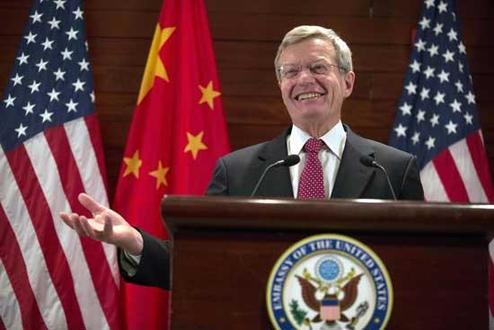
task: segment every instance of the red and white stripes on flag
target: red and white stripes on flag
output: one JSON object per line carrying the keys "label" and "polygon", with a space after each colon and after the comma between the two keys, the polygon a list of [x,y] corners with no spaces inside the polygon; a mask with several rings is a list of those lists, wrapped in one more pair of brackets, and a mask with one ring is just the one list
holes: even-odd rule
{"label": "red and white stripes on flag", "polygon": [[60,211],[85,213],[77,200],[77,195],[83,190],[105,205],[108,204],[102,170],[102,156],[96,118],[94,114],[46,129],[13,150],[6,152],[0,147],[0,310],[1,324],[8,329],[119,329],[118,306],[118,291],[119,279],[115,248],[86,238],[81,238],[70,228],[63,223],[58,215]]}
{"label": "red and white stripes on flag", "polygon": [[[421,181],[423,184],[425,199],[428,201],[441,202],[476,203],[492,203],[494,200],[494,192],[491,183],[488,161],[485,150],[481,129],[470,134],[463,139],[442,150],[434,159],[426,164],[420,172]],[[489,272],[489,329],[494,330],[494,271],[494,239],[489,244],[489,253],[490,257]]]}
{"label": "red and white stripes on flag", "polygon": [[463,139],[442,150],[435,158],[424,166],[420,172],[421,180],[423,184],[425,197],[427,201],[447,202],[480,203],[491,203],[494,199],[493,192],[489,174],[488,162],[486,155],[481,131],[479,130],[470,134]]}
{"label": "red and white stripes on flag", "polygon": [[[413,42],[409,65],[407,70],[390,141],[391,145],[416,155],[426,201],[461,203],[494,203],[494,195],[488,162],[483,141],[472,78],[468,65],[467,48],[463,41],[460,18],[456,13],[456,0],[424,0]],[[494,309],[494,275],[490,271],[489,298],[491,314]],[[489,246],[491,258],[489,268],[493,266],[494,242]],[[490,328],[494,330],[494,321],[491,316],[491,324]]]}

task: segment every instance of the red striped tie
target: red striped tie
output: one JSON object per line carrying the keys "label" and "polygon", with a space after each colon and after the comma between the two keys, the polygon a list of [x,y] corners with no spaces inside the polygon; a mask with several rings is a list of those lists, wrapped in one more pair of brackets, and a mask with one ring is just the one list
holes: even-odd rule
{"label": "red striped tie", "polygon": [[306,153],[305,165],[300,177],[298,191],[298,199],[322,198],[326,197],[324,186],[323,171],[321,163],[318,157],[319,152],[322,147],[324,142],[320,139],[310,138],[304,146],[304,150]]}

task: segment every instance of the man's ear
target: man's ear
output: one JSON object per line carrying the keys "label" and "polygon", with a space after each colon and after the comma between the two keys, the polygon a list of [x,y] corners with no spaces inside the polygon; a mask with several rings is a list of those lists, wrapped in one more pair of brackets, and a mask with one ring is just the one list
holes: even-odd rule
{"label": "man's ear", "polygon": [[344,77],[345,86],[344,93],[344,97],[346,98],[350,96],[353,90],[354,85],[355,81],[355,73],[352,71],[350,71],[346,73]]}

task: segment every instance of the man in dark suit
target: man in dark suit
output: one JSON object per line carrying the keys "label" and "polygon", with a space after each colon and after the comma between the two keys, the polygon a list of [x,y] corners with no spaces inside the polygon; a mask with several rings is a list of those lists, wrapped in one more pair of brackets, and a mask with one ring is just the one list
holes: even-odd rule
{"label": "man in dark suit", "polygon": [[[383,172],[365,161],[374,160],[384,167],[387,171],[397,199],[412,200],[423,200],[423,193],[417,168],[413,156],[377,142],[363,138],[353,132],[345,124],[344,128],[347,136],[345,146],[330,198],[352,198],[393,199],[393,195]],[[289,128],[283,134],[270,141],[236,151],[220,159],[214,172],[213,180],[208,189],[208,194],[216,195],[249,196],[265,168],[270,164],[286,158],[288,154],[286,143],[287,137],[291,133]],[[271,170],[262,182],[255,195],[259,197],[295,197],[290,170],[286,167],[278,167]]]}
{"label": "man in dark suit", "polygon": [[[341,112],[343,101],[352,94],[355,78],[350,50],[344,41],[332,30],[317,26],[299,26],[288,32],[281,43],[275,61],[276,74],[284,103],[292,121],[292,125],[276,138],[270,141],[236,151],[218,160],[207,194],[215,195],[246,196],[251,194],[257,181],[267,166],[292,154],[300,156],[300,163],[290,167],[273,168],[257,191],[256,196],[308,198],[365,198],[392,199],[395,191],[397,199],[424,199],[415,158],[411,155],[374,141],[363,138],[352,132],[350,128],[341,122]],[[114,244],[120,248],[120,264],[124,278],[134,283],[156,286],[166,289],[170,288],[169,267],[170,243],[161,241],[131,226],[117,213],[99,204],[86,195],[82,193],[78,200],[94,215],[91,220],[77,214],[61,214],[62,219],[80,234]],[[376,168],[375,163],[380,165],[387,171],[393,190],[389,185],[384,171]]]}
{"label": "man in dark suit", "polygon": [[276,197],[301,197],[299,193],[299,181],[305,164],[306,153],[303,146],[312,138],[322,140],[323,147],[318,154],[322,169],[324,192],[319,198],[366,198],[389,199],[393,197],[384,173],[370,164],[373,161],[383,166],[389,174],[390,180],[398,199],[423,199],[423,193],[414,156],[371,140],[365,139],[352,132],[349,127],[341,123],[341,111],[343,102],[352,92],[355,79],[353,68],[351,51],[345,42],[332,30],[317,26],[299,26],[288,32],[280,45],[275,61],[276,74],[284,103],[292,121],[293,125],[274,140],[233,152],[219,160],[208,193],[239,196],[249,195],[253,191],[255,183],[268,165],[285,158],[290,154],[300,155],[301,163],[289,168],[283,167],[275,168],[266,177],[256,195]]}

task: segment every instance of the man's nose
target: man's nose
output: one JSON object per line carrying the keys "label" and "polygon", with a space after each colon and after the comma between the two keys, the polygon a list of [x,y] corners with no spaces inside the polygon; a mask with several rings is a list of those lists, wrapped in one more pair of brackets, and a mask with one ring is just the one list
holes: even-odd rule
{"label": "man's nose", "polygon": [[300,72],[298,76],[299,81],[312,81],[314,80],[314,76],[309,67],[303,67]]}

